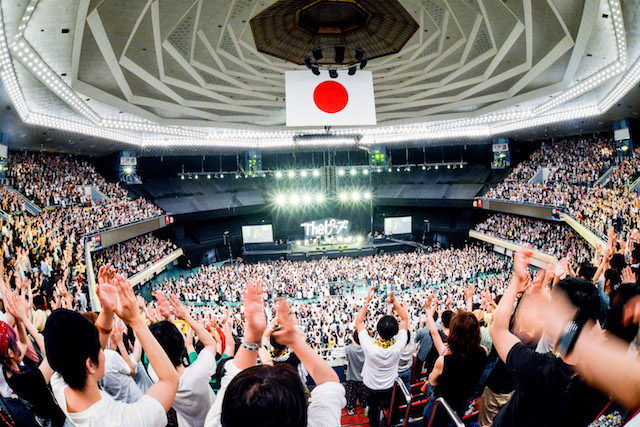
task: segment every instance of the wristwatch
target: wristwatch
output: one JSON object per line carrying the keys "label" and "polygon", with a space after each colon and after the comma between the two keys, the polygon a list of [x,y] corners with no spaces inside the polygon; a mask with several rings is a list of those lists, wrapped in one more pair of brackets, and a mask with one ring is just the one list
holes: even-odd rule
{"label": "wristwatch", "polygon": [[572,351],[583,328],[587,320],[588,319],[579,312],[574,319],[570,321],[566,324],[560,337],[556,345],[556,356],[560,357],[564,357]]}

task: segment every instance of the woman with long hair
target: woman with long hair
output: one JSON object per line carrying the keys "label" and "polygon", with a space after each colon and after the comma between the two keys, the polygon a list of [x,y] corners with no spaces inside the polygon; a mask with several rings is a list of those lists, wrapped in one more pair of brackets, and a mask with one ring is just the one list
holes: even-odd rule
{"label": "woman with long hair", "polygon": [[[487,351],[480,345],[481,337],[479,322],[473,313],[462,310],[455,313],[451,319],[449,326],[450,332],[446,348],[439,334],[433,318],[433,311],[436,307],[431,307],[432,297],[429,297],[427,303],[427,323],[436,348],[440,355],[428,379],[427,395],[428,399],[424,412],[424,424],[428,424],[436,399],[443,397],[459,416],[463,416],[465,412],[467,403],[473,394],[487,361]],[[447,425],[439,410],[435,425]]]}

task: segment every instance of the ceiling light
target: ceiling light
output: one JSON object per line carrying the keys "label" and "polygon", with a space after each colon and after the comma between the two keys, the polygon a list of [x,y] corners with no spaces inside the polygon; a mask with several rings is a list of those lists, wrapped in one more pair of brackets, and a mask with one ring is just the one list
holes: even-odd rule
{"label": "ceiling light", "polygon": [[293,171],[289,171],[288,173],[288,177],[290,178],[294,178],[295,176],[295,172]]}
{"label": "ceiling light", "polygon": [[300,172],[300,174],[302,178],[306,178],[308,174],[306,170],[304,170]]}
{"label": "ceiling light", "polygon": [[320,174],[321,173],[317,170],[313,170],[312,174],[314,178],[315,177],[318,177]]}
{"label": "ceiling light", "polygon": [[277,171],[275,174],[275,177],[278,179],[282,178],[283,175],[281,171]]}

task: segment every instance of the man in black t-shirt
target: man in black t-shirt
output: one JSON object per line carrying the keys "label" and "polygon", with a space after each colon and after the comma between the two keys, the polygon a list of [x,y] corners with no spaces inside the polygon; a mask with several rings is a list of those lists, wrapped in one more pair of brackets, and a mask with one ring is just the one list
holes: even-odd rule
{"label": "man in black t-shirt", "polygon": [[493,427],[559,426],[566,427],[588,425],[605,405],[608,399],[597,391],[587,386],[577,375],[571,365],[575,363],[570,352],[561,358],[550,353],[542,354],[529,349],[514,335],[509,331],[509,319],[518,294],[525,290],[533,296],[547,301],[547,304],[560,304],[564,294],[578,309],[581,315],[588,319],[597,320],[599,312],[599,299],[595,287],[589,281],[573,278],[567,278],[557,283],[549,296],[545,288],[544,272],[532,282],[527,271],[528,259],[532,254],[530,249],[524,248],[514,256],[514,274],[511,284],[503,296],[494,314],[494,322],[491,332],[493,343],[509,371],[513,374],[519,384],[512,397],[493,420]]}

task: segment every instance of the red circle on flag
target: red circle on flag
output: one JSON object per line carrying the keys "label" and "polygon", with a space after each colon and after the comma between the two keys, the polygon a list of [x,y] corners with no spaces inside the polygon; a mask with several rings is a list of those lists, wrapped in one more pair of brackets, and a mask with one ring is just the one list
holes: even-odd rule
{"label": "red circle on flag", "polygon": [[340,83],[333,81],[324,81],[316,87],[313,94],[314,102],[319,109],[330,114],[336,113],[344,109],[348,102],[348,93],[345,87]]}

